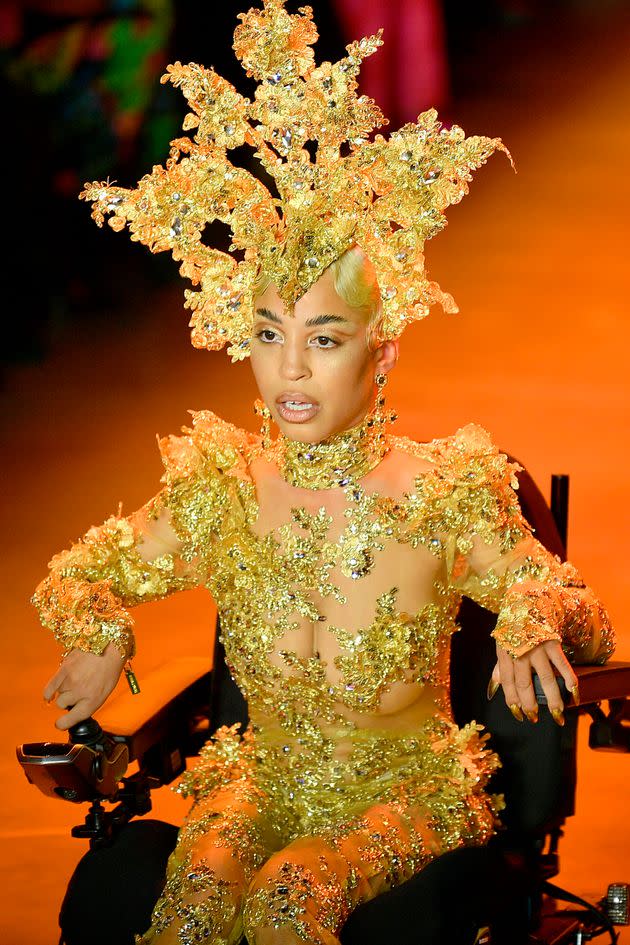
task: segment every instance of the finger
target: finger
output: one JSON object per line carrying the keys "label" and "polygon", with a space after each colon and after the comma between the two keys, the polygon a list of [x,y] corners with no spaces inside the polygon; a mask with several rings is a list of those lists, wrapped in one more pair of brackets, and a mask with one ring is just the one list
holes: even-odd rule
{"label": "finger", "polygon": [[572,694],[575,705],[579,705],[580,700],[579,695],[578,679],[560,645],[552,646],[545,646],[545,651],[551,663],[556,667],[563,679],[567,688]]}
{"label": "finger", "polygon": [[532,656],[532,663],[537,673],[544,693],[547,700],[548,708],[555,722],[560,726],[564,726],[564,702],[559,688],[554,670],[544,650],[541,650]]}
{"label": "finger", "polygon": [[529,721],[535,724],[538,720],[538,705],[533,684],[532,675],[532,670],[529,653],[516,660],[514,668],[515,684],[522,708]]}
{"label": "finger", "polygon": [[510,655],[504,650],[497,646],[497,652],[501,686],[502,686],[506,703],[514,716],[519,721],[523,721],[524,718],[520,706],[519,698],[516,689],[514,677],[514,662]]}
{"label": "finger", "polygon": [[493,698],[501,684],[499,663],[498,660],[493,669],[487,688],[487,697],[489,701]]}
{"label": "finger", "polygon": [[63,715],[58,718],[55,722],[55,726],[61,730],[66,730],[78,722],[88,718],[91,714],[91,704],[84,698],[78,701],[76,705]]}
{"label": "finger", "polygon": [[67,709],[72,706],[73,706],[79,702],[78,696],[71,691],[73,690],[66,690],[59,694],[55,704],[61,709]]}
{"label": "finger", "polygon": [[548,704],[550,710],[555,709],[563,710],[564,705],[563,700],[557,682],[553,666],[548,657],[547,653],[542,648],[538,648],[531,656],[531,663],[537,674]]}
{"label": "finger", "polygon": [[67,673],[66,667],[62,664],[54,675],[49,680],[43,690],[43,698],[50,703],[63,683]]}

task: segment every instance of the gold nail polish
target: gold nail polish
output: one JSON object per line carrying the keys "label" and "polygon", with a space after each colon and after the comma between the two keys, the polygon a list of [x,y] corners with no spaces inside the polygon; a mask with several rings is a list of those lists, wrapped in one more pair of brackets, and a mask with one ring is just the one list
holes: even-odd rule
{"label": "gold nail polish", "polygon": [[560,726],[564,726],[565,722],[563,711],[561,708],[550,709],[553,720]]}
{"label": "gold nail polish", "polygon": [[531,710],[525,710],[525,715],[530,723],[535,724],[538,722],[538,708]]}
{"label": "gold nail polish", "polygon": [[500,683],[492,679],[488,682],[487,693],[487,699],[490,700],[494,697],[499,687]]}
{"label": "gold nail polish", "polygon": [[576,685],[570,689],[575,705],[578,706],[580,705],[579,687]]}
{"label": "gold nail polish", "polygon": [[509,705],[509,708],[512,714],[517,721],[522,722],[524,721],[524,716],[518,704],[514,703]]}

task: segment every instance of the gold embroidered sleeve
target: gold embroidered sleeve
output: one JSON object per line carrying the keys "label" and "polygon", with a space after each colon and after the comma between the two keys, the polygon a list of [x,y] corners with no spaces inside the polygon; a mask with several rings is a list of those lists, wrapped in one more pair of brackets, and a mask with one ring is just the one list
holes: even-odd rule
{"label": "gold embroidered sleeve", "polygon": [[165,597],[174,592],[195,586],[199,581],[194,562],[185,560],[183,546],[171,526],[167,503],[170,492],[166,489],[130,517],[112,516],[100,526],[91,528],[80,540],[51,560],[49,574],[38,586],[32,599],[43,625],[50,630],[66,651],[76,648],[100,654],[111,641],[127,659],[134,655],[133,619],[126,608]]}
{"label": "gold embroidered sleeve", "polygon": [[522,515],[515,490],[519,487],[515,474],[519,467],[511,463],[492,443],[488,434],[482,428],[471,425],[457,432],[452,442],[447,472],[453,490],[445,490],[446,501],[451,504],[451,514],[457,526],[446,538],[448,567],[451,586],[499,615],[493,635],[499,645],[516,658],[548,639],[560,641],[572,662],[605,662],[614,651],[614,635],[607,612],[592,590],[586,585],[573,565],[562,562],[537,541]]}
{"label": "gold embroidered sleeve", "polygon": [[212,567],[212,554],[218,537],[229,532],[243,512],[236,485],[239,474],[245,475],[245,455],[251,436],[208,411],[193,413],[193,427],[183,429],[184,435],[165,437],[159,443],[165,469],[162,492],[130,517],[111,516],[102,526],[91,528],[81,540],[51,560],[49,575],[37,588],[32,599],[43,623],[67,650],[77,648],[99,653],[112,641],[127,658],[134,653],[133,620],[127,609],[203,583]]}

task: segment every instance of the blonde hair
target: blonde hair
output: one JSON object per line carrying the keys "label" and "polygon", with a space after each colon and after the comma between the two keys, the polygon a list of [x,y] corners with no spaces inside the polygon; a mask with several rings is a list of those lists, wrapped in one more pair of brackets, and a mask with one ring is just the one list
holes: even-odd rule
{"label": "blonde hair", "polygon": [[[335,291],[347,305],[362,312],[367,320],[367,345],[370,350],[374,350],[381,344],[382,308],[381,298],[375,271],[373,265],[360,247],[356,244],[347,250],[328,267],[332,273]],[[254,283],[254,297],[265,291],[271,281],[264,273],[260,273]]]}

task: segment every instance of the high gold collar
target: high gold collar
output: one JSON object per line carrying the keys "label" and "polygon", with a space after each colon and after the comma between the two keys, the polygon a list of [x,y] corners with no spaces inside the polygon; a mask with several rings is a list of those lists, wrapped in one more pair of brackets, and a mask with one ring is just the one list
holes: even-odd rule
{"label": "high gold collar", "polygon": [[292,486],[315,490],[346,487],[364,476],[379,464],[390,449],[379,418],[371,411],[359,425],[315,443],[291,440],[280,433],[276,443],[278,465],[282,476]]}

